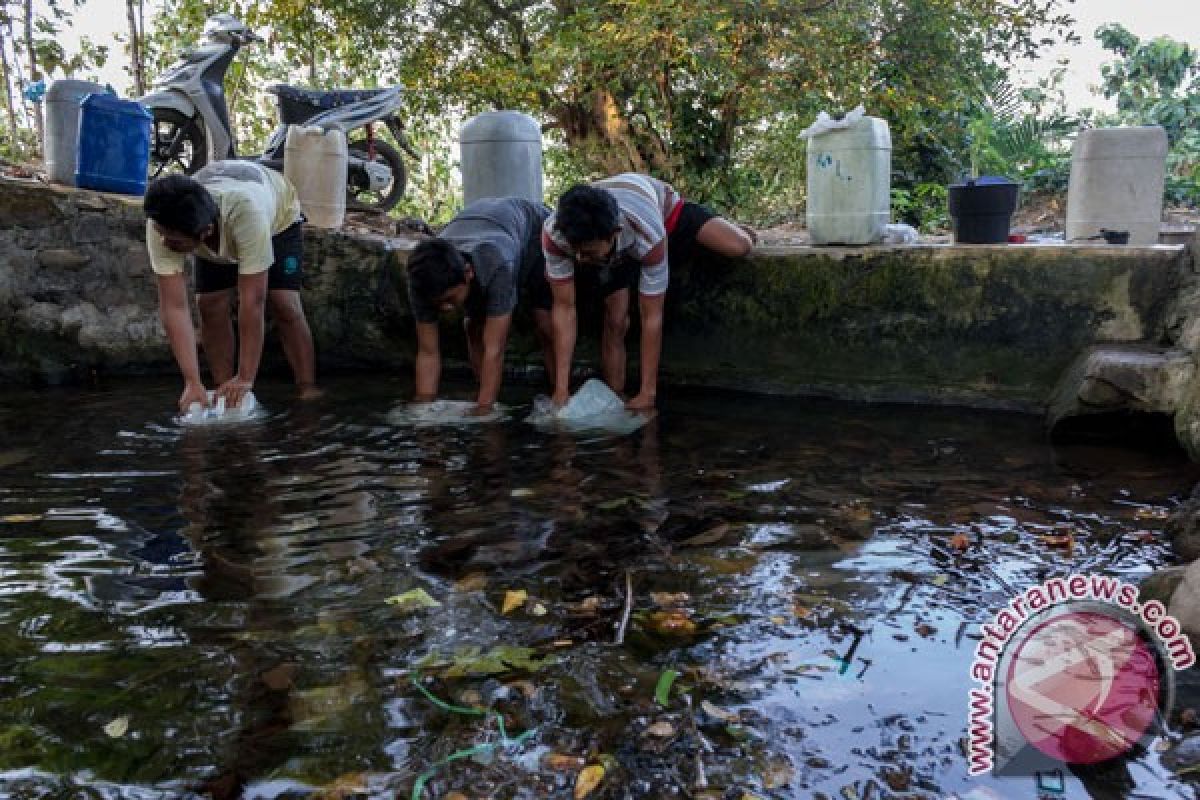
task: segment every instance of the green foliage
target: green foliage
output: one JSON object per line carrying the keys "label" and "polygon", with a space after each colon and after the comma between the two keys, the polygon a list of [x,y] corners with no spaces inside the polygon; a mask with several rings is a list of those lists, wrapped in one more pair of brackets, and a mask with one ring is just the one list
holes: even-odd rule
{"label": "green foliage", "polygon": [[1200,204],[1200,91],[1200,52],[1186,44],[1163,36],[1144,42],[1121,26],[1114,24],[1097,29],[1096,36],[1103,46],[1120,58],[1101,67],[1104,96],[1116,101],[1117,110],[1115,115],[1098,119],[1099,124],[1160,125],[1167,131],[1169,146],[1166,202],[1194,206]]}
{"label": "green foliage", "polygon": [[921,183],[910,189],[902,188],[893,188],[891,194],[893,216],[898,221],[912,225],[924,233],[933,233],[947,230],[950,226],[947,202],[947,186],[941,183]]}

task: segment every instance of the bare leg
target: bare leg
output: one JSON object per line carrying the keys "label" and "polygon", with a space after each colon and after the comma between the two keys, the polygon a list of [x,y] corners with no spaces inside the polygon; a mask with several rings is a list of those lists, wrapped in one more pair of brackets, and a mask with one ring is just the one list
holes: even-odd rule
{"label": "bare leg", "polygon": [[202,347],[214,382],[218,386],[233,378],[235,373],[234,366],[235,340],[231,312],[231,289],[197,294],[197,305],[199,310]]}
{"label": "bare leg", "polygon": [[312,396],[316,393],[315,380],[315,353],[311,335],[298,290],[269,290],[268,299],[271,313],[277,328],[285,356],[292,370],[298,389],[303,397]]}
{"label": "bare leg", "polygon": [[536,337],[542,350],[546,379],[550,386],[551,395],[553,394],[554,366],[555,362],[554,355],[552,323],[550,311],[537,309],[533,311],[534,316]]}
{"label": "bare leg", "polygon": [[754,245],[754,240],[743,227],[734,224],[720,217],[714,217],[706,222],[697,233],[696,241],[707,249],[720,255],[735,258],[743,257],[749,253]]}
{"label": "bare leg", "polygon": [[602,373],[604,380],[612,390],[622,397],[625,397],[626,369],[626,356],[625,339],[629,326],[629,289],[621,289],[605,298],[605,313],[601,341]]}

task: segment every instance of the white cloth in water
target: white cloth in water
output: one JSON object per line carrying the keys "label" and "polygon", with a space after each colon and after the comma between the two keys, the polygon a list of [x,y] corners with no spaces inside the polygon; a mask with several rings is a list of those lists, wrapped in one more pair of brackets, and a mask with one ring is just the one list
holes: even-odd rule
{"label": "white cloth in water", "polygon": [[438,400],[428,403],[415,403],[398,406],[389,413],[387,419],[390,424],[424,428],[450,425],[459,426],[495,421],[505,417],[505,409],[498,404],[493,406],[493,411],[486,415],[476,416],[467,413],[477,405],[473,402],[465,401]]}
{"label": "white cloth in water", "polygon": [[259,405],[253,392],[247,392],[238,407],[231,409],[226,408],[224,397],[218,398],[215,391],[208,390],[208,408],[204,408],[198,403],[192,403],[187,412],[177,418],[180,425],[191,426],[223,425],[257,420],[266,416],[265,410]]}
{"label": "white cloth in water", "polygon": [[647,416],[628,411],[620,397],[603,382],[597,379],[589,379],[568,401],[561,409],[556,410],[549,397],[542,395],[535,398],[533,411],[526,421],[541,427],[556,427],[574,431],[603,432],[624,435],[641,428],[648,420]]}

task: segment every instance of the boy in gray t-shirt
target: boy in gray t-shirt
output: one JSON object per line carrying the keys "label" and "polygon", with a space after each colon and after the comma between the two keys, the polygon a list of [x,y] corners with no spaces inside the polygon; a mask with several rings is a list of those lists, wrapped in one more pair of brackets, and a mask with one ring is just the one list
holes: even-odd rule
{"label": "boy in gray t-shirt", "polygon": [[[485,198],[469,204],[434,238],[423,241],[411,252],[407,264],[409,301],[416,321],[417,343],[415,402],[432,402],[437,395],[441,364],[437,321],[440,312],[454,308],[464,309],[469,358],[480,383],[474,414],[490,413],[498,395],[503,371],[503,358],[512,316],[521,290],[547,295],[544,258],[540,240],[542,225],[551,210],[521,198]],[[551,366],[549,311],[538,309],[533,313],[547,368]]]}

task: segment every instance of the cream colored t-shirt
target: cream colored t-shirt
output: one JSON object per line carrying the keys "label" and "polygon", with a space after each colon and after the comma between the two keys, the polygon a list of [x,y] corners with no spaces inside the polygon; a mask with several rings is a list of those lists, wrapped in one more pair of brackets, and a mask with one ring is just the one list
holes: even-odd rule
{"label": "cream colored t-shirt", "polygon": [[[301,208],[294,188],[282,174],[257,164],[243,161],[217,161],[199,170],[193,177],[212,194],[219,210],[219,246],[216,252],[203,243],[194,251],[197,257],[221,263],[237,263],[239,274],[256,274],[268,270],[275,260],[271,240],[273,236],[288,228],[301,218]],[[182,273],[188,256],[169,250],[148,219],[147,224],[147,244],[152,268],[156,274],[169,275]]]}

